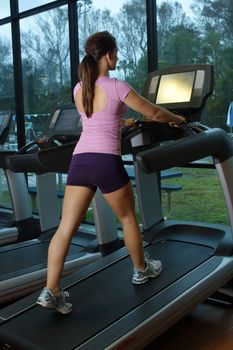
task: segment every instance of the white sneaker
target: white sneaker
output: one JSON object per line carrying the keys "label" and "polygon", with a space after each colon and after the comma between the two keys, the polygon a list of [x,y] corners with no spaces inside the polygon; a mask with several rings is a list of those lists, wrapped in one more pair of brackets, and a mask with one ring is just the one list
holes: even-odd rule
{"label": "white sneaker", "polygon": [[144,271],[140,271],[140,270],[134,268],[133,273],[132,283],[135,284],[142,284],[147,282],[149,278],[153,278],[159,276],[162,270],[162,265],[160,261],[158,260],[149,259],[149,256],[146,252],[145,254],[145,263],[146,267]]}
{"label": "white sneaker", "polygon": [[69,293],[65,291],[61,290],[59,294],[57,295],[54,294],[51,289],[45,287],[38,298],[36,303],[48,309],[52,309],[57,310],[59,313],[63,314],[67,314],[71,312],[72,310],[72,304],[66,302],[65,297],[69,297]]}

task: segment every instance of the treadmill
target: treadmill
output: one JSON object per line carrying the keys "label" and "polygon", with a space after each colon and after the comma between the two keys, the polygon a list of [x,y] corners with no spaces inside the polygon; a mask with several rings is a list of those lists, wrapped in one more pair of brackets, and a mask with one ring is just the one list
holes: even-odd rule
{"label": "treadmill", "polygon": [[[56,110],[51,120],[49,136],[37,142],[33,142],[27,145],[16,154],[8,157],[6,163],[12,173],[35,172],[36,178],[40,225],[41,233],[38,238],[7,245],[0,248],[0,305],[28,294],[42,287],[45,283],[47,267],[47,252],[50,241],[60,221],[60,217],[57,205],[57,197],[56,172],[67,173],[74,148],[81,131],[80,116],[76,109],[75,105],[67,105]],[[122,242],[118,237],[116,226],[115,217],[100,192],[97,191],[92,201],[94,215],[95,227],[90,231],[82,225],[77,233],[73,238],[65,264],[64,271],[65,275],[73,272],[80,266],[93,262],[112,251],[122,246]],[[46,157],[47,163],[42,161],[41,154]]]}
{"label": "treadmill", "polygon": [[16,153],[16,151],[8,148],[6,144],[9,132],[13,114],[10,112],[2,112],[0,114],[0,167],[4,173],[12,205],[12,209],[1,208],[0,215],[0,245],[3,245],[33,237],[37,235],[36,229],[32,215],[25,176],[24,174],[14,173],[7,169],[5,162],[6,157]]}
{"label": "treadmill", "polygon": [[[150,127],[141,125],[132,131],[132,146],[136,151],[134,155],[135,162],[135,179],[138,190],[143,183],[143,187],[139,193],[143,215],[145,251],[163,262],[163,271],[160,276],[143,285],[135,285],[131,284],[132,272],[132,264],[125,247],[64,278],[62,282],[64,287],[71,295],[70,300],[73,304],[73,312],[64,317],[55,312],[50,312],[35,304],[38,293],[29,296],[0,311],[0,342],[8,349],[26,350],[117,349],[141,349],[211,295],[233,277],[233,239],[232,234],[233,226],[232,213],[233,193],[231,182],[233,167],[233,146],[232,141],[225,132],[219,129],[209,129],[175,140],[166,142],[160,145],[149,144],[149,139],[154,137],[149,133]],[[159,183],[157,173],[172,166],[183,166],[207,156],[212,156],[223,190],[230,218],[230,227],[205,223],[169,221],[163,219],[160,207]],[[204,81],[196,83],[198,72],[204,77],[210,70],[204,66],[194,65],[182,67],[172,67],[173,71],[168,73],[163,71],[162,74],[194,72],[194,81],[192,85],[192,94],[195,86],[203,92]],[[202,130],[202,125],[185,125],[192,130]],[[157,196],[147,198],[142,196],[143,191],[150,193]],[[153,213],[152,217],[147,216],[150,206]],[[180,133],[174,127],[172,133]],[[161,70],[153,74],[159,76]],[[159,129],[151,127],[152,132]],[[193,114],[196,110],[192,105]]]}

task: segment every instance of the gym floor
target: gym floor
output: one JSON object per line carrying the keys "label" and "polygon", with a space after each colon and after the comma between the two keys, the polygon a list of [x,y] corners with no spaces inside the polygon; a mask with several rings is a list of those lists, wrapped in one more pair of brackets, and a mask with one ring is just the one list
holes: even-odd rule
{"label": "gym floor", "polygon": [[195,308],[192,313],[191,313],[176,324],[147,347],[144,350],[222,350],[233,350],[233,306],[227,306],[206,302]]}

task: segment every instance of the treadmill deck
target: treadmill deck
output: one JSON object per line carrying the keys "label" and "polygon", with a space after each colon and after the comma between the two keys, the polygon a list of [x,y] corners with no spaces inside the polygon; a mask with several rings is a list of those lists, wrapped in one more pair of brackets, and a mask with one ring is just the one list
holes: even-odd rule
{"label": "treadmill deck", "polygon": [[[154,258],[162,259],[163,269],[161,276],[151,280],[144,285],[135,285],[131,284],[132,272],[132,266],[131,259],[127,256],[105,268],[75,283],[66,290],[71,294],[70,300],[73,304],[73,311],[70,315],[64,316],[55,312],[51,312],[35,305],[28,309],[26,313],[21,313],[15,318],[10,319],[0,326],[0,339],[20,349],[66,350],[77,348],[89,349],[84,344],[98,335],[110,330],[112,325],[119,322],[134,310],[138,310],[156,297],[157,301],[153,310],[147,309],[154,313],[158,312],[167,303],[177,297],[206,276],[221,263],[222,258],[218,257],[208,268],[202,269],[196,273],[195,278],[188,279],[188,283],[179,283],[184,276],[194,271],[207,261],[212,259],[213,251],[210,247],[174,241],[163,241],[155,244],[149,245],[144,249]],[[166,299],[161,296],[168,286],[172,288]],[[136,318],[132,324],[136,322],[143,322]],[[115,332],[116,340],[120,336]],[[126,327],[132,327],[129,323]],[[104,343],[103,338],[100,343]]]}

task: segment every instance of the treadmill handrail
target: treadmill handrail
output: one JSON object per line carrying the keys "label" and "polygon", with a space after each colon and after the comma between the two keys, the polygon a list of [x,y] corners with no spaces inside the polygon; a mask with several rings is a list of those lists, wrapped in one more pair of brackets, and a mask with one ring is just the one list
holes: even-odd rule
{"label": "treadmill handrail", "polygon": [[233,156],[233,142],[229,135],[224,131],[222,129],[214,128],[205,131],[199,134],[194,135],[166,144],[149,149],[138,153],[136,157],[136,160],[140,168],[146,173],[158,172],[175,166],[185,166],[187,163],[195,161],[208,156],[214,157],[216,163],[225,161]]}
{"label": "treadmill handrail", "polygon": [[38,174],[46,173],[51,172],[57,172],[64,173],[68,172],[68,170],[74,148],[76,144],[76,140],[63,145],[49,148],[45,149],[39,150],[35,153],[29,154],[17,154],[7,157],[6,162],[8,169],[14,172],[34,172]]}

